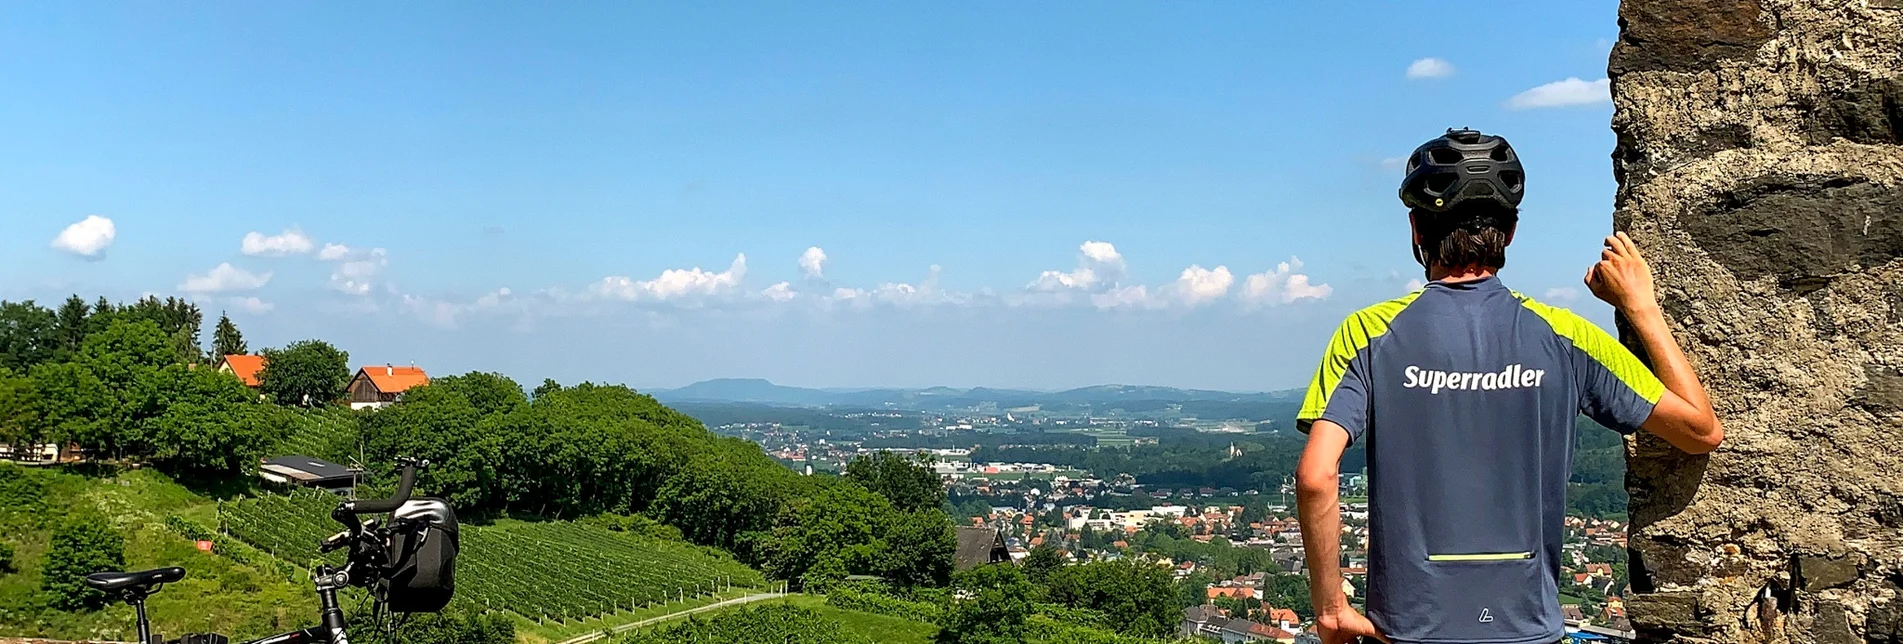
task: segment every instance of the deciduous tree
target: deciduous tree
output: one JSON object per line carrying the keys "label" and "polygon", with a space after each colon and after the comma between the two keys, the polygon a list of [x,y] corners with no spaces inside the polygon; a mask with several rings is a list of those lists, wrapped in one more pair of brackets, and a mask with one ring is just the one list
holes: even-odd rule
{"label": "deciduous tree", "polygon": [[29,300],[24,302],[0,302],[0,367],[23,373],[33,366],[53,359],[59,346],[57,319],[53,312]]}
{"label": "deciduous tree", "polygon": [[917,459],[897,453],[881,451],[853,458],[846,466],[845,477],[885,497],[897,508],[906,511],[939,508],[946,497],[940,477],[930,468],[931,460]]}
{"label": "deciduous tree", "polygon": [[284,348],[264,350],[265,364],[260,374],[260,390],[278,403],[284,405],[318,405],[330,403],[341,399],[352,375],[348,367],[348,354],[324,341],[314,339],[295,342]]}
{"label": "deciduous tree", "polygon": [[1122,633],[1145,637],[1159,637],[1167,635],[1179,619],[1177,597],[1170,572],[1166,567],[1136,559],[1117,559],[1061,568],[1049,577],[1047,597],[1053,602],[1072,607],[1101,611],[1122,627]]}
{"label": "deciduous tree", "polygon": [[960,572],[953,578],[954,598],[942,617],[936,640],[939,644],[1022,644],[1027,634],[1026,621],[1033,611],[1032,599],[1036,589],[1015,566],[995,564]]}

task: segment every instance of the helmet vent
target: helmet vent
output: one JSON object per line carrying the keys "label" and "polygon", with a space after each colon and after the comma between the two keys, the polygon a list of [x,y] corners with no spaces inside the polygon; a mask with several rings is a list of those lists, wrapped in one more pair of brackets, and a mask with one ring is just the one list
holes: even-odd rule
{"label": "helmet vent", "polygon": [[1497,146],[1492,149],[1489,155],[1493,160],[1503,162],[1511,160],[1512,156],[1510,149],[1504,146]]}
{"label": "helmet vent", "polygon": [[1437,148],[1429,151],[1429,155],[1431,162],[1437,165],[1453,165],[1458,163],[1462,160],[1463,156],[1460,152],[1449,148]]}
{"label": "helmet vent", "polygon": [[1523,188],[1523,176],[1521,172],[1507,170],[1500,173],[1500,178],[1512,191],[1517,192]]}
{"label": "helmet vent", "polygon": [[1432,176],[1426,178],[1425,186],[1428,193],[1438,195],[1443,193],[1452,186],[1457,176],[1450,174],[1440,174]]}

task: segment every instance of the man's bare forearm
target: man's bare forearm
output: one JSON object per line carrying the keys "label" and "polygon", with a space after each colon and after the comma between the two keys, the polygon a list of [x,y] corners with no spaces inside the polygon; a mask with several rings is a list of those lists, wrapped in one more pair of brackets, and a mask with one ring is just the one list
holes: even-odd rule
{"label": "man's bare forearm", "polygon": [[1648,305],[1641,304],[1621,310],[1651,361],[1654,372],[1667,389],[1704,413],[1713,414],[1714,410],[1701,382],[1670,330],[1660,308],[1656,304]]}
{"label": "man's bare forearm", "polygon": [[1338,485],[1338,473],[1324,477],[1304,477],[1297,487],[1298,511],[1313,610],[1318,614],[1339,610],[1346,599],[1341,587],[1340,554],[1341,528]]}

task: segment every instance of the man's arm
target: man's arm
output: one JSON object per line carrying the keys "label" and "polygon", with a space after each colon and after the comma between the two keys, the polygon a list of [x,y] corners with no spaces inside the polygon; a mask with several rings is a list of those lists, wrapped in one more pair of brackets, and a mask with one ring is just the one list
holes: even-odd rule
{"label": "man's arm", "polygon": [[1370,636],[1386,641],[1367,619],[1350,606],[1341,587],[1343,578],[1340,568],[1341,527],[1338,482],[1340,457],[1348,445],[1350,436],[1347,430],[1329,420],[1315,420],[1310,428],[1308,441],[1296,471],[1298,510],[1312,605],[1324,644],[1353,641],[1356,636]]}
{"label": "man's arm", "polygon": [[1635,244],[1622,232],[1606,239],[1601,261],[1589,269],[1585,282],[1596,296],[1614,306],[1628,321],[1651,360],[1654,373],[1665,386],[1666,390],[1641,428],[1661,437],[1671,444],[1689,453],[1702,454],[1716,449],[1723,440],[1724,432],[1701,382],[1671,333],[1657,300],[1649,267]]}

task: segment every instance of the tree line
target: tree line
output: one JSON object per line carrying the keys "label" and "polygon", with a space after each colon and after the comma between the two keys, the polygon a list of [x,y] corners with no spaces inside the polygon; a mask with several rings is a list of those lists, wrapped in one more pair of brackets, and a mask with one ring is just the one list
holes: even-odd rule
{"label": "tree line", "polygon": [[[194,478],[225,476],[249,472],[288,422],[281,406],[268,404],[235,375],[214,368],[220,358],[248,351],[239,328],[221,313],[209,347],[200,347],[201,312],[194,303],[176,298],[146,297],[129,304],[114,304],[102,298],[91,304],[75,295],[53,310],[31,302],[0,302],[0,442],[19,450],[42,444],[77,447],[96,458],[149,462],[175,476]],[[260,390],[270,401],[310,405],[339,399],[349,379],[348,354],[313,339],[261,352],[267,357]]]}

